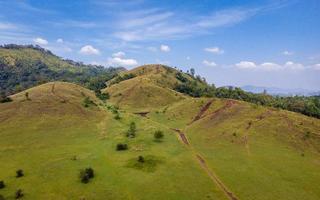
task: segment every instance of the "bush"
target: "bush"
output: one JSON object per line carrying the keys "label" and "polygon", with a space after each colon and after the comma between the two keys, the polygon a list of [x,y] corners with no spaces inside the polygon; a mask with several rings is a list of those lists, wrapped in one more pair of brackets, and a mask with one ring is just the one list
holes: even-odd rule
{"label": "bush", "polygon": [[0,181],[0,189],[6,188],[5,187],[4,181]]}
{"label": "bush", "polygon": [[23,170],[20,169],[16,171],[16,176],[17,178],[25,176],[24,175]]}
{"label": "bush", "polygon": [[119,143],[118,145],[117,143],[116,149],[117,151],[121,151],[126,150],[128,149],[128,145],[126,144]]}
{"label": "bush", "polygon": [[164,136],[163,132],[159,130],[157,130],[156,132],[155,130],[154,137],[157,141],[158,140],[162,139]]}
{"label": "bush", "polygon": [[86,184],[87,183],[91,180],[90,179],[94,178],[94,170],[90,167],[83,170],[80,170],[80,178],[81,182]]}
{"label": "bush", "polygon": [[10,102],[13,100],[11,98],[6,96],[4,92],[1,92],[0,97],[0,103],[5,103]]}
{"label": "bush", "polygon": [[5,199],[0,193],[0,200],[5,200]]}
{"label": "bush", "polygon": [[97,106],[96,105],[89,97],[85,97],[85,100],[84,98],[83,103],[84,107],[89,107],[91,105]]}
{"label": "bush", "polygon": [[19,199],[23,197],[24,195],[21,189],[18,189],[15,194],[15,199]]}
{"label": "bush", "polygon": [[138,162],[143,163],[145,162],[145,160],[143,156],[139,156],[138,158]]}
{"label": "bush", "polygon": [[114,119],[119,120],[122,118],[120,116],[119,113],[117,113],[114,118]]}
{"label": "bush", "polygon": [[135,137],[136,133],[136,126],[135,122],[131,122],[130,125],[129,129],[127,133],[127,137],[131,137],[131,138]]}
{"label": "bush", "polygon": [[102,93],[100,92],[102,91],[99,90],[95,91],[95,93],[96,97],[103,101],[105,101],[110,98],[110,97],[109,93]]}

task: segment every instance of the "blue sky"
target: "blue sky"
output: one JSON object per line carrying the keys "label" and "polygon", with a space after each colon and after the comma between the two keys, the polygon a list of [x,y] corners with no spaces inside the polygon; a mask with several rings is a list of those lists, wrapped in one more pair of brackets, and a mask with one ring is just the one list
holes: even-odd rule
{"label": "blue sky", "polygon": [[209,82],[218,86],[227,85],[241,86],[250,85],[286,88],[302,88],[316,90],[320,90],[320,0],[292,0],[288,1],[272,0],[173,0],[134,0],[130,1],[120,0],[89,0],[85,1],[57,0],[40,1],[36,0],[0,0],[0,43],[37,44],[52,51],[59,56],[89,63],[100,64],[107,66],[124,66],[129,69],[139,65],[151,63],[160,63],[178,67],[185,71],[192,67]]}

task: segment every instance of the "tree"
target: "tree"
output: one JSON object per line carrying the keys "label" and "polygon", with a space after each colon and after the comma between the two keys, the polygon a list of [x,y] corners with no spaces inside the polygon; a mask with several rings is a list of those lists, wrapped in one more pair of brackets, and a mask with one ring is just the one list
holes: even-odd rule
{"label": "tree", "polygon": [[29,97],[29,93],[27,91],[25,94],[26,100],[30,100]]}
{"label": "tree", "polygon": [[17,178],[25,176],[24,175],[24,174],[23,170],[20,169],[16,171],[16,176]]}
{"label": "tree", "polygon": [[128,149],[128,145],[127,144],[119,143],[118,143],[116,147],[116,150],[119,151],[127,150]]}
{"label": "tree", "polygon": [[192,68],[190,70],[191,75],[194,76],[195,74],[195,70],[196,69]]}
{"label": "tree", "polygon": [[5,188],[5,184],[4,181],[0,181],[0,189],[1,189]]}
{"label": "tree", "polygon": [[139,157],[138,155],[138,162],[142,163],[146,162],[145,161],[144,157],[140,155]]}
{"label": "tree", "polygon": [[162,139],[164,136],[163,132],[159,130],[157,130],[156,132],[155,130],[154,137],[157,141],[158,140]]}
{"label": "tree", "polygon": [[79,176],[82,183],[86,183],[85,184],[89,182],[90,180],[90,179],[94,178],[94,170],[90,167],[83,170],[80,170],[80,176]]}
{"label": "tree", "polygon": [[127,137],[131,137],[131,138],[135,137],[136,131],[136,126],[135,122],[131,122],[130,125],[129,129],[127,133]]}
{"label": "tree", "polygon": [[24,195],[22,190],[20,189],[18,189],[15,194],[15,199],[19,199],[23,197]]}

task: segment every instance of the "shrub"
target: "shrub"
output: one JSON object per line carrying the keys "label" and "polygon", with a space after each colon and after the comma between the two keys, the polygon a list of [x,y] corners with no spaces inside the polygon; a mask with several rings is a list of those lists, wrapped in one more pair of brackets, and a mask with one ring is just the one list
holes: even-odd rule
{"label": "shrub", "polygon": [[29,93],[27,91],[25,94],[26,100],[30,100],[29,97]]}
{"label": "shrub", "polygon": [[142,163],[146,162],[145,161],[144,157],[140,155],[138,158],[138,162]]}
{"label": "shrub", "polygon": [[84,108],[85,107],[89,107],[91,105],[97,106],[96,105],[89,97],[85,97],[83,101]]}
{"label": "shrub", "polygon": [[5,187],[4,181],[0,181],[0,189],[6,188]]}
{"label": "shrub", "polygon": [[24,175],[23,170],[20,169],[16,171],[16,176],[17,178],[25,176]]}
{"label": "shrub", "polygon": [[18,189],[15,194],[15,199],[19,199],[23,197],[24,195],[22,190],[20,189]]}
{"label": "shrub", "polygon": [[5,199],[0,193],[0,200],[5,200]]}
{"label": "shrub", "polygon": [[103,101],[105,101],[110,98],[110,97],[109,93],[101,93],[101,91],[100,90],[96,90],[95,93],[96,97]]}
{"label": "shrub", "polygon": [[130,125],[129,129],[127,133],[127,137],[131,137],[131,138],[135,137],[136,131],[136,126],[135,122],[131,122]]}
{"label": "shrub", "polygon": [[10,102],[13,100],[11,98],[6,96],[4,92],[1,92],[0,97],[0,103],[5,103]]}
{"label": "shrub", "polygon": [[157,130],[156,132],[155,130],[154,137],[157,141],[158,140],[162,139],[164,136],[163,132],[159,130]]}
{"label": "shrub", "polygon": [[85,173],[87,174],[90,179],[93,178],[94,178],[94,170],[90,167],[85,169]]}
{"label": "shrub", "polygon": [[119,120],[122,118],[120,116],[119,113],[117,113],[114,118],[114,119]]}
{"label": "shrub", "polygon": [[118,145],[117,143],[116,149],[117,151],[121,151],[126,150],[128,149],[128,145],[126,144],[119,143]]}
{"label": "shrub", "polygon": [[81,182],[86,184],[87,183],[91,180],[90,179],[94,178],[94,170],[90,167],[83,170],[80,170],[80,178]]}

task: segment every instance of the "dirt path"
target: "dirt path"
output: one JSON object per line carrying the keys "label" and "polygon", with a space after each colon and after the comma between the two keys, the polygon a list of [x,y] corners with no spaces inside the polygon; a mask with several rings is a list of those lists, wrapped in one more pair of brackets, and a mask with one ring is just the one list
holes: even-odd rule
{"label": "dirt path", "polygon": [[214,100],[211,100],[205,104],[201,109],[199,112],[194,118],[188,125],[189,125],[202,118],[204,113],[208,110],[213,101]]}
{"label": "dirt path", "polygon": [[206,162],[204,158],[198,153],[195,150],[191,145],[185,133],[178,129],[173,129],[172,127],[172,130],[176,131],[178,134],[180,139],[186,146],[191,147],[191,149],[195,155],[197,160],[200,165],[208,175],[211,180],[221,189],[230,200],[238,200],[238,199],[225,185],[212,170],[208,167]]}
{"label": "dirt path", "polygon": [[204,158],[198,154],[196,154],[197,159],[202,168],[206,171],[209,177],[223,190],[227,197],[231,200],[238,200],[238,199],[223,183],[212,170],[210,170]]}
{"label": "dirt path", "polygon": [[185,145],[190,145],[190,144],[186,136],[181,130],[177,129],[171,129],[177,132],[178,133],[181,140]]}
{"label": "dirt path", "polygon": [[222,107],[212,113],[211,114],[211,119],[212,119],[217,116],[221,113],[227,109],[228,109],[237,104],[238,104],[238,102],[234,100],[227,100],[226,104]]}
{"label": "dirt path", "polygon": [[[222,190],[228,199],[233,200],[239,200],[236,196],[221,180],[212,169],[210,169],[204,157],[201,156],[192,146],[187,137],[185,133],[179,129],[170,128],[173,130],[178,133],[180,141],[181,141],[187,146],[191,149],[197,160],[199,164],[207,174],[212,181]],[[202,118],[204,113],[208,110],[213,101],[214,100],[211,100],[204,105],[199,112],[194,118],[193,121],[188,124],[185,128],[185,129],[194,122]],[[228,100],[225,105],[221,108],[212,113],[211,112],[211,117],[217,116],[219,114],[225,110],[239,103],[233,100]]]}

